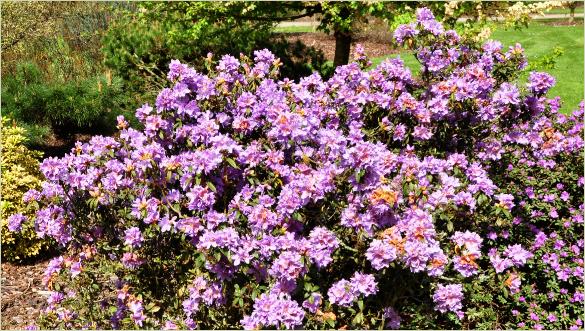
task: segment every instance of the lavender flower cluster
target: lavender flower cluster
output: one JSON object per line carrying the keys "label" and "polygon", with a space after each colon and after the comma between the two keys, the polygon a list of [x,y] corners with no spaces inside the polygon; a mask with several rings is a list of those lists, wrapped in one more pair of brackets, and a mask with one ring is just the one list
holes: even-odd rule
{"label": "lavender flower cluster", "polygon": [[[554,167],[557,156],[570,157],[582,151],[582,111],[567,119],[574,127],[567,132],[542,133],[556,121],[548,116],[557,112],[559,102],[544,96],[555,80],[546,73],[531,73],[526,89],[502,80],[500,68],[522,69],[526,64],[520,44],[505,51],[500,43],[491,40],[477,49],[462,41],[454,30],[445,30],[428,9],[417,10],[417,22],[399,27],[393,36],[398,43],[412,46],[422,66],[420,77],[415,77],[399,58],[386,60],[369,72],[363,49],[358,48],[357,62],[337,68],[333,77],[326,82],[316,73],[297,82],[277,79],[279,62],[268,50],[257,51],[253,62],[225,55],[207,76],[177,61],[171,61],[168,78],[174,85],[161,91],[154,106],[146,105],[135,111],[145,130],[132,129],[123,117],[118,117],[119,136],[94,138],[88,143],[79,143],[65,158],[47,158],[40,167],[47,180],[40,191],[29,191],[24,199],[39,210],[32,221],[17,213],[9,219],[10,229],[17,230],[22,222],[34,221],[39,237],[49,236],[68,249],[66,255],[50,262],[44,281],[50,287],[61,275],[80,276],[98,255],[119,263],[119,274],[134,275],[158,261],[150,247],[164,250],[179,249],[202,260],[187,277],[187,290],[175,294],[181,301],[181,313],[149,313],[142,303],[148,298],[139,281],[120,283],[109,327],[118,327],[125,317],[138,326],[195,328],[204,321],[201,314],[237,303],[233,289],[258,286],[262,291],[240,306],[240,326],[250,329],[266,327],[295,328],[311,321],[333,320],[362,300],[376,300],[389,269],[425,275],[435,289],[431,298],[437,311],[464,318],[465,284],[477,276],[517,272],[534,256],[524,244],[512,243],[501,255],[483,231],[464,219],[446,221],[441,215],[474,215],[489,207],[510,214],[519,201],[490,177],[491,166],[515,146],[526,147],[526,154],[538,158],[537,166]],[[398,328],[401,322],[400,312],[384,305],[378,308],[387,327]],[[69,327],[79,327],[72,312],[57,318]],[[56,294],[52,299],[48,315],[64,300]],[[364,263],[344,264],[349,254]],[[322,278],[315,288],[303,285]]]}

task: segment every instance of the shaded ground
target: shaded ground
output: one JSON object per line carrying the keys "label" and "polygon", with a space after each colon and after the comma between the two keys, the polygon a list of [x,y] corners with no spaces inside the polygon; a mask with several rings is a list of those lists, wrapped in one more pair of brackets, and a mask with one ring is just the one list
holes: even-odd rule
{"label": "shaded ground", "polygon": [[75,142],[79,141],[82,142],[87,142],[91,139],[92,135],[90,134],[75,134],[70,137],[65,138],[56,136],[57,135],[52,134],[45,140],[43,145],[35,145],[31,146],[33,149],[38,150],[43,152],[43,158],[52,157],[61,157],[70,152],[73,147],[75,146]]}
{"label": "shaded ground", "polygon": [[[335,50],[335,39],[332,35],[328,35],[324,33],[314,32],[299,33],[293,32],[295,33],[286,33],[285,37],[290,43],[299,40],[306,45],[314,47],[323,51],[327,60],[333,61]],[[352,53],[356,43],[364,46],[366,53],[371,58],[384,56],[397,53],[397,51],[393,50],[390,44],[389,39],[385,41],[379,40],[380,38],[357,37],[352,44]]]}
{"label": "shaded ground", "polygon": [[1,265],[1,314],[0,329],[22,329],[26,326],[32,324],[36,319],[46,303],[46,293],[43,288],[41,279],[49,260],[45,260],[25,265],[17,265],[3,262]]}

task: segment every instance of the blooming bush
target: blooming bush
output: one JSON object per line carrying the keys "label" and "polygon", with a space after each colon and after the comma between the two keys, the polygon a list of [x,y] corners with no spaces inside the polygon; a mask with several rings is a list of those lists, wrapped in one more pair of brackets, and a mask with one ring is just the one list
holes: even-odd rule
{"label": "blooming bush", "polygon": [[[1,226],[2,258],[9,261],[21,260],[36,256],[49,246],[49,242],[38,238],[31,223],[26,223],[23,228],[14,227],[15,222],[10,222],[8,216],[24,208],[22,197],[28,190],[41,188],[42,177],[39,167],[39,160],[41,153],[30,150],[25,146],[26,138],[26,130],[18,126],[9,118],[3,117],[1,121],[0,132],[1,151],[0,156],[0,168],[2,172],[0,183],[0,214],[2,215]],[[34,212],[26,215],[33,216]],[[18,234],[14,231],[18,229]]]}
{"label": "blooming bush", "polygon": [[118,118],[119,136],[94,138],[60,159],[48,158],[41,166],[47,180],[42,191],[29,190],[24,201],[39,201],[34,221],[39,236],[50,236],[66,248],[64,255],[51,261],[43,279],[52,293],[40,326],[56,328],[377,328],[499,328],[582,327],[583,219],[582,185],[583,107],[570,116],[558,114],[559,100],[545,97],[555,79],[543,73],[532,73],[527,86],[518,86],[514,80],[527,63],[519,44],[506,51],[494,40],[479,46],[442,27],[428,9],[419,9],[416,23],[400,26],[395,33],[396,42],[412,49],[422,68],[419,76],[412,75],[400,59],[389,59],[368,72],[369,61],[358,46],[356,62],[337,68],[332,78],[324,82],[317,73],[298,81],[278,80],[278,61],[269,51],[256,51],[254,61],[225,55],[207,75],[173,60],[167,77],[174,85],[161,91],[154,106],[145,105],[135,112],[145,130],[133,130],[122,116]]}

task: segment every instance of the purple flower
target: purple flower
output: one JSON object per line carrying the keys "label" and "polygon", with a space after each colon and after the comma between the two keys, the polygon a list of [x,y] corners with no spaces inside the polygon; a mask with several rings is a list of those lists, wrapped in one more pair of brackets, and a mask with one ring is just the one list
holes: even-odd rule
{"label": "purple flower", "polygon": [[327,229],[323,227],[315,227],[309,235],[308,246],[309,244],[308,251],[307,250],[309,256],[315,263],[319,267],[323,267],[329,265],[332,261],[332,255],[335,250],[339,245],[338,240],[334,233]]}
{"label": "purple flower", "polygon": [[425,7],[421,8],[417,8],[416,13],[416,15],[417,21],[421,22],[429,20],[434,20],[435,18],[431,10]]}
{"label": "purple flower", "polygon": [[178,220],[175,224],[176,229],[184,233],[190,237],[195,237],[204,229],[201,223],[201,219],[194,217],[189,217]]}
{"label": "purple flower", "polygon": [[512,195],[508,194],[499,194],[494,196],[498,199],[498,205],[505,209],[510,210],[515,206],[514,202],[514,198]]}
{"label": "purple flower", "polygon": [[270,274],[280,279],[282,279],[294,281],[304,272],[305,268],[301,261],[301,255],[295,252],[285,251],[275,260],[270,269]]}
{"label": "purple flower", "polygon": [[298,305],[296,301],[291,300],[288,295],[262,294],[255,300],[252,314],[244,317],[241,322],[244,328],[249,330],[272,326],[278,329],[283,326],[289,330],[302,324],[305,314],[303,310]]}
{"label": "purple flower", "polygon": [[393,139],[396,141],[401,141],[405,138],[406,132],[406,126],[403,124],[399,124],[395,126],[393,134]]}
{"label": "purple flower", "polygon": [[144,239],[140,230],[138,227],[131,227],[125,231],[125,240],[124,244],[136,248],[141,246]]}
{"label": "purple flower", "polygon": [[376,281],[373,275],[363,274],[357,271],[350,280],[351,284],[355,291],[360,293],[364,295],[364,296],[368,296],[376,294],[378,290]]}
{"label": "purple flower", "polygon": [[404,42],[405,39],[412,37],[418,34],[420,32],[419,31],[415,29],[415,25],[413,24],[403,24],[396,28],[393,33],[393,37],[396,41],[396,42],[400,44]]}
{"label": "purple flower", "polygon": [[131,252],[127,252],[125,253],[124,253],[122,258],[121,261],[124,266],[129,269],[135,269],[137,268],[144,263],[144,260],[140,258],[137,254]]}
{"label": "purple flower", "polygon": [[187,318],[183,320],[185,324],[190,330],[195,330],[197,327],[197,323],[191,318]]}
{"label": "purple flower", "polygon": [[461,273],[463,276],[468,277],[477,273],[478,271],[478,265],[476,261],[481,255],[481,251],[480,251],[482,240],[478,234],[468,231],[464,232],[456,231],[452,238],[451,238],[461,250],[459,255],[453,257],[454,269]]}
{"label": "purple flower", "polygon": [[72,320],[76,318],[77,314],[74,312],[68,309],[60,309],[57,311],[57,315],[58,319],[64,322],[71,322]]}
{"label": "purple flower", "polygon": [[504,255],[509,258],[512,263],[517,267],[522,267],[531,257],[532,259],[533,254],[526,250],[519,244],[508,246],[504,252]]}
{"label": "purple flower", "polygon": [[385,327],[389,329],[398,329],[400,328],[401,318],[394,308],[390,307],[387,307],[383,309],[383,316],[386,321]]}
{"label": "purple flower", "polygon": [[414,138],[420,140],[427,140],[431,139],[433,134],[432,133],[426,126],[419,125],[414,128],[413,135]]}
{"label": "purple flower", "polygon": [[250,224],[251,229],[256,233],[262,233],[260,232],[271,230],[280,224],[277,214],[261,205],[257,205],[248,215],[248,220]]}
{"label": "purple flower", "polygon": [[438,36],[444,33],[445,31],[443,25],[439,22],[435,20],[422,20],[424,21],[420,22],[423,28],[428,31],[432,33],[433,35]]}
{"label": "purple flower", "polygon": [[532,312],[530,314],[530,319],[534,321],[539,321],[540,319],[538,315],[536,313]]}
{"label": "purple flower", "polygon": [[428,245],[417,240],[407,240],[404,246],[405,255],[403,259],[405,265],[409,267],[412,272],[419,272],[423,271],[426,267],[428,262],[431,255],[431,251]]}
{"label": "purple flower", "polygon": [[506,105],[518,105],[520,102],[520,95],[517,87],[509,83],[502,83],[499,90],[495,91],[493,98],[494,102],[499,103]]}
{"label": "purple flower", "polygon": [[173,322],[169,320],[167,320],[164,325],[163,328],[163,330],[179,330],[179,327]]}
{"label": "purple flower", "polygon": [[205,210],[211,207],[215,202],[215,196],[213,192],[207,187],[203,187],[196,184],[186,195],[190,199],[187,206],[189,210]]}
{"label": "purple flower", "polygon": [[506,281],[504,282],[507,287],[509,288],[511,293],[514,294],[520,292],[521,280],[520,276],[516,273],[508,273],[508,277]]}
{"label": "purple flower", "polygon": [[309,298],[303,302],[302,306],[308,310],[309,312],[314,313],[318,310],[322,303],[322,295],[318,293],[312,293]]}
{"label": "purple flower", "polygon": [[59,304],[65,299],[65,295],[63,293],[54,291],[51,291],[51,292],[48,298],[47,299],[47,303],[49,306],[50,310],[53,310],[55,307],[55,305]]}
{"label": "purple flower", "polygon": [[468,277],[478,273],[478,266],[473,255],[470,254],[462,256],[457,256],[453,257],[454,269],[460,273],[465,277]]}
{"label": "purple flower", "polygon": [[380,270],[389,266],[389,263],[395,260],[397,256],[395,247],[388,244],[381,240],[375,239],[371,242],[366,254],[366,258],[371,262],[373,269]]}
{"label": "purple flower", "polygon": [[461,284],[453,284],[447,285],[439,284],[433,295],[433,299],[435,303],[435,309],[443,313],[450,311],[455,313],[460,312],[462,308],[463,292],[463,288]]}
{"label": "purple flower", "polygon": [[495,255],[490,255],[490,261],[496,272],[496,273],[500,273],[504,271],[513,265],[513,263],[510,259],[506,258],[500,258],[502,257],[498,254],[493,254]]}
{"label": "purple flower", "polygon": [[340,280],[332,285],[328,291],[328,298],[331,303],[343,306],[349,307],[357,297],[355,291],[352,284],[347,280]]}
{"label": "purple flower", "polygon": [[427,274],[434,277],[443,275],[449,261],[447,257],[442,250],[438,249],[437,251],[432,254],[429,263],[427,267]]}
{"label": "purple flower", "polygon": [[464,248],[470,252],[476,253],[480,254],[480,250],[483,239],[476,233],[468,231],[462,232],[456,231],[451,239],[458,247]]}
{"label": "purple flower", "polygon": [[141,327],[142,327],[143,323],[146,319],[146,317],[143,313],[143,309],[142,302],[141,300],[134,299],[136,300],[131,301],[127,304],[128,308],[132,314],[131,317],[135,324]]}
{"label": "purple flower", "polygon": [[78,262],[73,262],[71,265],[70,270],[72,277],[73,278],[74,278],[79,275],[82,271],[82,268],[81,261],[76,261]]}
{"label": "purple flower", "polygon": [[26,217],[19,213],[18,213],[11,215],[8,219],[8,230],[12,232],[17,232],[21,230],[21,227],[22,223],[26,221]]}
{"label": "purple flower", "polygon": [[536,95],[541,95],[545,94],[549,89],[555,85],[555,78],[549,74],[544,72],[531,72],[529,76],[529,81],[527,87]]}

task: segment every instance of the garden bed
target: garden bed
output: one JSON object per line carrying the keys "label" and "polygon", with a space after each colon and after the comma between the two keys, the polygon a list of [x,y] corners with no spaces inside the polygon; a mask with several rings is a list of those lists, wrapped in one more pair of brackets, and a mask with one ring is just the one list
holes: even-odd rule
{"label": "garden bed", "polygon": [[21,329],[28,325],[32,324],[38,316],[46,303],[46,292],[42,282],[42,276],[49,261],[45,260],[25,265],[21,265],[9,263],[2,263],[1,266],[2,297],[1,308],[2,319],[0,324],[1,329]]}

